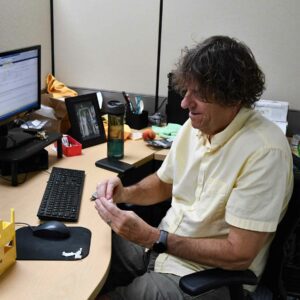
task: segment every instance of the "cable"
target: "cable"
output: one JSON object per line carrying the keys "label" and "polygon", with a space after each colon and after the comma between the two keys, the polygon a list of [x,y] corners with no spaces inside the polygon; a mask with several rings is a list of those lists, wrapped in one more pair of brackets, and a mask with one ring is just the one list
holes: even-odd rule
{"label": "cable", "polygon": [[15,222],[15,225],[25,225],[31,229],[33,232],[33,229],[31,225],[27,223],[23,222]]}

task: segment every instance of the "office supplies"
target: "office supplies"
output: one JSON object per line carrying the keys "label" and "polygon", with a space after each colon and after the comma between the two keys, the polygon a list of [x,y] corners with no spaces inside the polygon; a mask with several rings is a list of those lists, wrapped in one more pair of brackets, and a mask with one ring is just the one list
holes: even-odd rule
{"label": "office supplies", "polygon": [[158,148],[160,148],[167,149],[171,147],[172,143],[173,142],[166,139],[162,139],[160,140],[147,140],[146,143],[151,146]]}
{"label": "office supplies", "polygon": [[138,115],[142,113],[144,109],[144,104],[142,99],[141,96],[136,96],[135,99],[135,104],[136,102],[135,108],[133,113],[135,114],[139,114]]}
{"label": "office supplies", "polygon": [[124,98],[127,105],[129,111],[133,112],[134,110],[133,106],[131,102],[128,94],[124,91],[122,91],[122,94]]}
{"label": "office supplies", "polygon": [[151,125],[161,126],[165,126],[166,124],[166,119],[165,115],[160,112],[158,112],[148,117],[148,119]]}
{"label": "office supplies", "polygon": [[147,127],[148,125],[148,111],[144,110],[141,114],[135,114],[128,111],[126,113],[126,123],[131,127],[129,128],[138,129],[142,129]]}
{"label": "office supplies", "polygon": [[75,222],[78,220],[85,175],[85,171],[79,170],[54,167],[53,168],[43,196],[37,215],[40,219],[45,220],[57,220]]}
{"label": "office supplies", "polygon": [[96,191],[92,193],[90,200],[93,201],[97,199],[97,192]]}
{"label": "office supplies", "polygon": [[284,134],[286,134],[287,126],[288,125],[287,120],[288,111],[289,103],[285,101],[270,100],[260,99],[259,101],[255,102],[254,110],[258,111],[265,117],[277,125],[282,130]]}
{"label": "office supplies", "polygon": [[[68,135],[64,135],[62,138],[62,150],[64,155],[67,156],[74,156],[81,155],[82,151],[82,145],[77,141],[75,139]],[[56,145],[58,143],[55,143],[55,147]]]}
{"label": "office supplies", "polygon": [[26,133],[27,131],[28,130],[34,130],[39,131],[37,130],[42,130],[46,124],[47,124],[48,120],[31,120],[33,121],[28,121],[22,124],[21,127],[22,128],[23,128]]}
{"label": "office supplies", "polygon": [[0,220],[0,275],[13,264],[16,260],[16,248],[15,227],[15,219],[14,208],[9,211],[11,212],[10,217],[10,222],[8,222]]}

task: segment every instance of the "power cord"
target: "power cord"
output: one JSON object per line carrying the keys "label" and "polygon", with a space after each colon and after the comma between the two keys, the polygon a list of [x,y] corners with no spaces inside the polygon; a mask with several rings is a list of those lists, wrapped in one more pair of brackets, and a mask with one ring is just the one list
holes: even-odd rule
{"label": "power cord", "polygon": [[25,225],[31,229],[33,232],[33,228],[30,224],[23,222],[15,222],[15,225]]}

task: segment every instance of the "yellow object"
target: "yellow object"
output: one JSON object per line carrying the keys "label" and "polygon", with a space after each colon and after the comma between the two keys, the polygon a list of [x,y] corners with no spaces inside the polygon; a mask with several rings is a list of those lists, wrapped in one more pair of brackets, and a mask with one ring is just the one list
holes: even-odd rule
{"label": "yellow object", "polygon": [[0,275],[8,268],[13,264],[15,263],[16,259],[16,247],[15,226],[15,218],[14,209],[11,209],[11,218],[10,222],[7,222],[0,220]]}
{"label": "yellow object", "polygon": [[[124,140],[129,139],[131,135],[131,128],[126,124],[124,124]],[[102,119],[105,132],[106,136],[108,136],[108,115],[104,115],[103,117],[102,115]]]}
{"label": "yellow object", "polygon": [[48,74],[46,78],[47,92],[50,94],[52,94],[53,98],[68,97],[77,96],[78,94],[77,92],[69,88],[63,83],[57,80],[52,74]]}

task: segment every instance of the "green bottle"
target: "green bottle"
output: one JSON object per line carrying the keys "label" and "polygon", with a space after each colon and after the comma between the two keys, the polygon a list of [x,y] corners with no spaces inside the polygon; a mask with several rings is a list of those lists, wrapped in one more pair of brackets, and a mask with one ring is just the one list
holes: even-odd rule
{"label": "green bottle", "polygon": [[125,104],[120,101],[116,100],[112,100],[107,103],[108,123],[107,151],[107,157],[110,159],[120,159],[124,157],[124,124]]}

